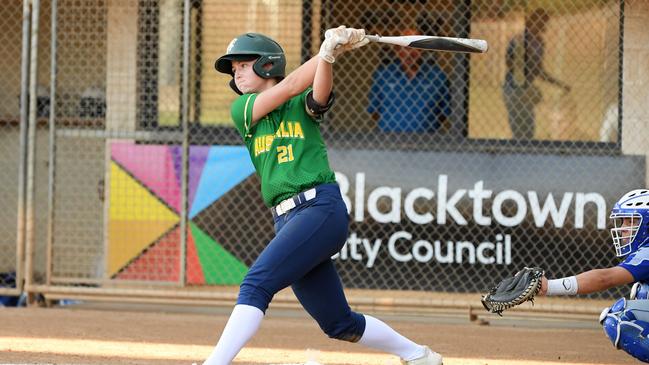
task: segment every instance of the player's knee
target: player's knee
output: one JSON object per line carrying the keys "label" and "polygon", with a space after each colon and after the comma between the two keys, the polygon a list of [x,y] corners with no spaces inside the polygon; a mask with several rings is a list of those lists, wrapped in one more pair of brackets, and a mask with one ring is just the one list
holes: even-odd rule
{"label": "player's knee", "polygon": [[635,320],[629,321],[622,320],[613,314],[605,319],[604,324],[604,329],[608,337],[617,349],[621,349],[636,358],[644,362],[649,362],[649,340],[646,335],[649,328],[649,323]]}
{"label": "player's knee", "polygon": [[608,338],[609,338],[616,348],[618,348],[619,335],[618,331],[619,325],[620,320],[618,316],[620,312],[613,312],[611,307],[607,307],[601,312],[599,319],[600,324],[603,326],[604,331]]}
{"label": "player's knee", "polygon": [[352,312],[343,319],[320,324],[322,330],[328,337],[339,340],[350,342],[358,342],[362,337],[365,327],[365,320],[363,316],[357,313]]}
{"label": "player's knee", "polygon": [[354,343],[359,341],[362,337],[362,333],[360,333],[353,328],[349,328],[346,324],[340,325],[335,324],[331,326],[323,329],[326,335],[330,338]]}
{"label": "player's knee", "polygon": [[620,323],[621,321],[620,316],[624,311],[626,307],[626,298],[620,298],[610,307],[605,308],[601,313],[599,319],[600,324],[603,326],[604,331],[616,348],[618,348],[619,340],[619,335]]}
{"label": "player's knee", "polygon": [[274,293],[270,293],[266,290],[261,287],[247,284],[243,283],[240,287],[239,296],[238,294],[237,304],[243,304],[253,306],[260,309],[264,314],[268,307]]}
{"label": "player's knee", "polygon": [[600,322],[602,325],[605,333],[617,349],[621,349],[638,359],[645,362],[649,362],[649,338],[646,337],[649,332],[649,323],[641,320],[637,320],[632,310],[626,310],[627,303],[625,299],[621,298],[610,307],[603,310],[600,316]]}
{"label": "player's knee", "polygon": [[649,299],[649,284],[642,282],[636,282],[632,287],[630,295],[630,299],[633,300]]}

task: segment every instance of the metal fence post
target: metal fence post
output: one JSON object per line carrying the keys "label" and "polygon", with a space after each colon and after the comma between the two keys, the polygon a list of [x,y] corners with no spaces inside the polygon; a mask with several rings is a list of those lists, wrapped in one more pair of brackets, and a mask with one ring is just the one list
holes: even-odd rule
{"label": "metal fence post", "polygon": [[180,254],[180,271],[179,280],[182,286],[186,280],[186,272],[187,228],[188,175],[189,149],[188,117],[189,111],[189,71],[190,13],[190,0],[184,0],[183,27],[183,56],[182,79],[182,114],[181,118],[182,138],[182,159],[181,182],[181,197],[180,232],[181,241]]}
{"label": "metal fence post", "polygon": [[24,278],[24,258],[25,236],[25,185],[27,132],[28,114],[28,94],[29,72],[29,55],[30,19],[31,15],[30,0],[24,0],[23,5],[22,41],[21,80],[20,109],[20,152],[18,187],[18,196],[17,233],[16,240],[17,250],[16,254],[17,258],[16,287],[18,291],[22,291]]}
{"label": "metal fence post", "polygon": [[29,103],[29,121],[27,147],[27,166],[26,197],[26,247],[25,270],[25,289],[28,295],[28,304],[33,304],[34,298],[30,288],[33,283],[33,268],[35,237],[34,195],[35,189],[35,157],[37,117],[37,97],[38,47],[39,16],[40,0],[32,0],[31,44],[30,58]]}
{"label": "metal fence post", "polygon": [[47,285],[51,285],[54,224],[55,187],[54,184],[55,180],[56,150],[56,103],[57,59],[57,0],[52,0],[51,7],[51,51],[50,84],[49,134],[48,167],[48,213],[47,238],[46,281]]}

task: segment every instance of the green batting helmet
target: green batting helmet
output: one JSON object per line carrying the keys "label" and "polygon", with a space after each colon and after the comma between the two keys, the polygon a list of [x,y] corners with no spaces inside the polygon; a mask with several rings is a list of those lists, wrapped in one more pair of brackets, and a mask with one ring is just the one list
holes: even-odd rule
{"label": "green batting helmet", "polygon": [[[285,74],[286,59],[282,48],[276,41],[264,35],[256,33],[245,33],[233,39],[230,43],[227,48],[226,54],[216,60],[215,67],[217,71],[233,75],[231,62],[234,60],[241,61],[251,60],[258,57],[258,60],[254,63],[253,68],[254,72],[259,76],[266,79],[278,77],[283,78]],[[263,69],[266,64],[271,64],[270,69]]]}

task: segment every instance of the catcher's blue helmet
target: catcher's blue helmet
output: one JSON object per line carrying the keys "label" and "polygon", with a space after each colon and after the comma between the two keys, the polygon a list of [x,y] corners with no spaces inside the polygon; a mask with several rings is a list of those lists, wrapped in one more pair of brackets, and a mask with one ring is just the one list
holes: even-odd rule
{"label": "catcher's blue helmet", "polygon": [[641,247],[649,243],[649,189],[637,189],[627,193],[617,201],[612,209],[610,217],[613,221],[614,225],[611,231],[617,257],[625,256],[637,250]]}

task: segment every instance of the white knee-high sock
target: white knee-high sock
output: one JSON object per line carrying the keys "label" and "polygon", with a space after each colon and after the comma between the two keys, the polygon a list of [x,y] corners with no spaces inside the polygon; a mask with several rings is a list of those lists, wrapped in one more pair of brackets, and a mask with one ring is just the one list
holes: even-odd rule
{"label": "white knee-high sock", "polygon": [[239,304],[235,306],[216,346],[203,365],[229,365],[235,357],[247,342],[257,331],[263,319],[264,313],[259,309],[253,306]]}
{"label": "white knee-high sock", "polygon": [[368,315],[364,315],[366,322],[365,330],[361,338],[358,343],[362,344],[369,347],[394,354],[407,361],[421,357],[425,351],[424,347],[415,343],[397,332],[385,323],[374,317]]}

